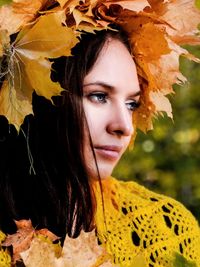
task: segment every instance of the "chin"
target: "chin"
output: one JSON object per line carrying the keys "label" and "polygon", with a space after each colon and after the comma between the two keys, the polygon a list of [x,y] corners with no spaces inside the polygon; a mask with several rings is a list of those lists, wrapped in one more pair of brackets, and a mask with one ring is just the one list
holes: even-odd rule
{"label": "chin", "polygon": [[[111,176],[112,172],[113,172],[114,166],[110,166],[110,164],[102,164],[97,162],[98,166],[99,174],[101,179],[105,179]],[[98,176],[98,172],[96,166],[97,165],[93,165],[93,166],[88,167],[88,173],[89,177],[93,179],[97,179],[99,178]]]}

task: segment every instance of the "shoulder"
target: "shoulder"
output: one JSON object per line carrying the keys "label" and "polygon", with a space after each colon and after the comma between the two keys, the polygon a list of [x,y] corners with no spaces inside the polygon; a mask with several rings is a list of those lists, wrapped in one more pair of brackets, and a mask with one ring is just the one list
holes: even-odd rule
{"label": "shoulder", "polygon": [[[157,266],[158,261],[162,262],[162,266],[168,266],[166,262],[175,260],[174,255],[179,255],[188,261],[196,261],[200,266],[200,258],[199,254],[200,244],[200,231],[198,223],[189,210],[188,210],[179,202],[169,197],[155,193],[134,182],[127,182],[119,181],[113,178],[107,180],[102,182],[102,187],[104,203],[103,207],[97,199],[97,214],[96,218],[100,239],[105,237],[107,249],[114,254],[114,259],[116,263],[131,261],[140,253],[144,253],[145,260],[150,267]],[[103,215],[106,223],[105,228],[102,223]]]}

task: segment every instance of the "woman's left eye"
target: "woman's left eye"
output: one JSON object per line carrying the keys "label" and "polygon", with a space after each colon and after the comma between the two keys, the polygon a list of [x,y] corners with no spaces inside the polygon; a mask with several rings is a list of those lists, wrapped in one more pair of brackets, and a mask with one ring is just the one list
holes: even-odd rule
{"label": "woman's left eye", "polygon": [[98,103],[106,103],[107,94],[106,93],[98,92],[97,93],[93,93],[89,94],[88,98],[93,102]]}
{"label": "woman's left eye", "polygon": [[138,107],[139,109],[140,103],[141,102],[136,102],[135,100],[129,100],[131,101],[127,101],[126,104],[127,108],[131,111],[135,111]]}

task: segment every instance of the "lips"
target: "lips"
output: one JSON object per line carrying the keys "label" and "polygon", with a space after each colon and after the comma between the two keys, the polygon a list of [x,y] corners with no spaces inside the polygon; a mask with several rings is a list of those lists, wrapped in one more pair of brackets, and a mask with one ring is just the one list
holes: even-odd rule
{"label": "lips", "polygon": [[121,146],[109,145],[110,146],[104,145],[106,146],[94,146],[94,149],[97,155],[99,155],[99,156],[104,158],[108,160],[115,161],[119,158],[121,153],[120,152],[122,151],[122,147]]}

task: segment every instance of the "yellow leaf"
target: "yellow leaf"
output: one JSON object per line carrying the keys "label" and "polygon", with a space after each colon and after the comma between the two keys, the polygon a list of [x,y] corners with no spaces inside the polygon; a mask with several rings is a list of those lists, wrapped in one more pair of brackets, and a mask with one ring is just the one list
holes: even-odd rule
{"label": "yellow leaf", "polygon": [[4,56],[3,55],[3,46],[1,42],[0,44],[0,57]]}
{"label": "yellow leaf", "polygon": [[24,95],[19,92],[17,93],[14,87],[10,88],[8,84],[8,81],[4,81],[4,82],[0,91],[0,114],[6,116],[9,122],[15,126],[17,130],[19,130],[20,126],[23,122],[26,113],[27,114],[31,114],[32,112],[32,106],[30,100],[24,97]]}
{"label": "yellow leaf", "polygon": [[[72,9],[76,7],[78,4],[79,6],[80,1],[78,0],[57,0],[57,1],[60,5],[62,8],[66,5],[66,6],[70,7],[70,11],[72,11]],[[84,3],[84,0],[83,1]]]}
{"label": "yellow leaf", "polygon": [[35,89],[36,93],[41,96],[43,96],[51,101],[51,97],[60,94],[62,90],[59,83],[52,82],[52,81],[50,77],[51,69],[51,64],[48,60],[42,59],[38,60],[27,60],[26,64],[25,65],[25,70],[28,78],[30,82],[31,88]]}
{"label": "yellow leaf", "polygon": [[41,57],[54,58],[61,56],[67,56],[71,55],[71,48],[75,46],[78,41],[77,37],[72,29],[65,26],[62,26],[64,11],[60,11],[53,13],[44,15],[40,17],[35,25],[27,31],[26,29],[23,37],[23,30],[20,36],[21,38],[16,41],[15,45],[15,49],[18,53],[23,55],[31,59],[36,59]]}
{"label": "yellow leaf", "polygon": [[4,56],[2,55],[5,54],[5,50],[9,47],[10,38],[7,31],[5,30],[1,30],[0,28],[0,57]]}
{"label": "yellow leaf", "polygon": [[63,6],[70,0],[57,0],[58,4],[59,3],[61,7],[65,7]]}
{"label": "yellow leaf", "polygon": [[51,73],[51,63],[47,58],[56,58],[62,56],[67,56],[71,55],[71,48],[75,46],[78,41],[77,35],[72,29],[62,25],[64,15],[64,11],[58,11],[53,13],[47,14],[40,17],[35,24],[24,28],[20,33],[12,46],[12,52],[10,49],[9,62],[9,68],[7,78],[9,82],[5,82],[1,93],[0,94],[0,102],[2,105],[0,109],[0,114],[6,116],[10,123],[14,124],[18,130],[25,116],[32,113],[32,94],[35,89],[37,94],[45,97],[51,100],[51,96],[58,95],[63,90],[58,82],[56,83],[52,81],[50,77]]}

